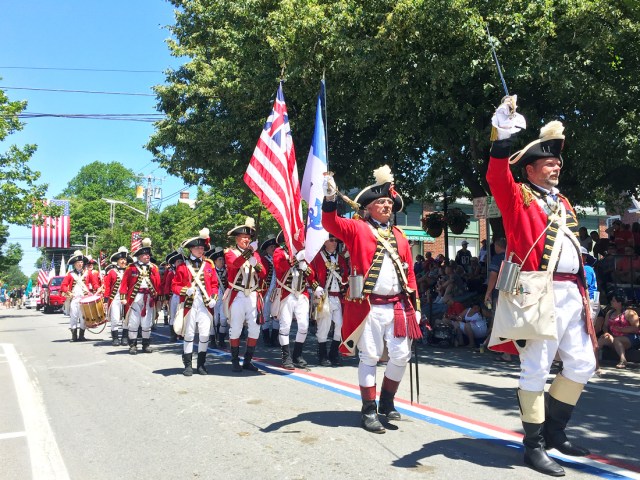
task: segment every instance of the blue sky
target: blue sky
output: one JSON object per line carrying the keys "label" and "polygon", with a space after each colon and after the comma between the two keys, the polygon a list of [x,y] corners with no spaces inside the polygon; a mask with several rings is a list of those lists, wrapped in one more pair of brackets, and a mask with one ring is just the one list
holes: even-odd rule
{"label": "blue sky", "polygon": [[[0,22],[4,43],[0,59],[0,87],[11,87],[141,93],[152,93],[151,86],[165,82],[163,70],[180,65],[182,60],[171,57],[165,41],[171,35],[165,27],[174,21],[173,6],[163,0],[108,1],[84,0],[24,0],[16,2],[4,2]],[[52,198],[62,191],[83,165],[96,161],[106,162],[117,161],[140,174],[166,177],[162,185],[164,197],[175,193],[185,187],[181,179],[169,176],[151,160],[151,155],[142,147],[153,132],[153,124],[121,121],[38,118],[27,120],[23,131],[9,136],[5,142],[0,142],[0,151],[6,151],[9,145],[37,144],[38,148],[29,165],[42,173],[41,181],[49,184],[48,197]],[[5,89],[10,100],[28,100],[27,112],[103,114],[110,113],[155,113],[155,97],[51,92]],[[37,269],[33,265],[39,254],[31,245],[31,229],[11,226],[9,242],[21,243],[25,254],[21,266],[25,274],[29,275]],[[153,73],[135,73],[21,69],[9,67],[134,70],[149,70]],[[175,204],[176,196],[166,202]]]}

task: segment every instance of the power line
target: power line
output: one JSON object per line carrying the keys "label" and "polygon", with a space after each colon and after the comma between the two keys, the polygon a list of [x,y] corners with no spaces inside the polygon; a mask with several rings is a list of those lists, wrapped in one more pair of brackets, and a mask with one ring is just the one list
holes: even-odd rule
{"label": "power line", "polygon": [[[132,121],[152,123],[164,118],[164,114],[155,114],[151,113],[147,114],[138,113],[134,114],[65,114],[24,112],[17,115],[17,117],[21,119],[44,118],[57,118],[101,120],[124,121]],[[0,118],[11,116],[9,115],[0,115]]]}
{"label": "power line", "polygon": [[82,68],[74,68],[52,67],[36,67],[14,66],[0,66],[0,69],[13,69],[36,70],[42,70],[65,71],[76,71],[99,72],[109,72],[132,73],[164,73],[163,71],[147,70],[140,70],[118,69],[104,69]]}
{"label": "power line", "polygon": [[155,94],[138,93],[124,92],[112,92],[98,91],[78,90],[56,89],[37,88],[21,87],[14,87],[0,86],[0,89],[9,90],[17,90],[40,91],[69,93],[99,94],[110,95],[138,96],[144,96],[155,97]]}

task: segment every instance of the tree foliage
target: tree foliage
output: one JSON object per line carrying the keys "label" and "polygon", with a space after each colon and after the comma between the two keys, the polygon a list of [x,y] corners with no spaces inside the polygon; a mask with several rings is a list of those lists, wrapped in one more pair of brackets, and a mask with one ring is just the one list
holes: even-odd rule
{"label": "tree foliage", "polygon": [[80,198],[84,200],[98,200],[102,198],[108,198],[127,201],[135,201],[136,176],[133,171],[127,168],[119,162],[113,162],[107,163],[95,161],[82,167],[76,176],[70,180],[67,186],[62,192],[62,196],[67,197]]}
{"label": "tree foliage", "polygon": [[566,127],[565,166],[561,186],[574,202],[586,205],[618,195],[621,183],[605,174],[614,167],[630,167],[640,153],[637,73],[640,66],[639,36],[640,21],[630,2],[603,0],[566,0],[554,2],[530,2],[523,0],[388,0],[331,2],[320,0],[248,1],[171,0],[178,9],[169,46],[174,56],[186,58],[183,66],[168,73],[166,85],[156,87],[159,109],[168,115],[157,127],[147,146],[162,166],[191,182],[215,185],[228,176],[242,176],[272,102],[281,68],[285,67],[285,92],[297,152],[306,152],[313,126],[316,91],[323,71],[327,77],[329,158],[340,188],[369,184],[372,169],[387,162],[395,172],[400,189],[414,198],[429,198],[447,188],[452,195],[483,196],[490,192],[484,178],[488,159],[490,118],[504,93],[490,51],[486,27],[490,29],[511,92],[519,95],[520,110],[529,121],[529,129],[519,136],[522,146],[537,137],[539,127],[551,119],[561,119]]}

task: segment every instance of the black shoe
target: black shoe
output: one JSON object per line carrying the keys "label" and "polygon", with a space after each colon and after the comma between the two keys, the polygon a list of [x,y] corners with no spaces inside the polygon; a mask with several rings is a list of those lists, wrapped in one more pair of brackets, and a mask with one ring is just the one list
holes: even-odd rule
{"label": "black shoe", "polygon": [[72,337],[71,340],[72,342],[76,342],[78,341],[77,330],[77,329],[73,328],[75,329],[71,329],[70,328]]}
{"label": "black shoe", "polygon": [[183,364],[185,368],[183,371],[183,375],[186,376],[191,376],[193,375],[192,362],[192,353],[186,354],[183,353],[182,357],[183,361]]}
{"label": "black shoe", "polygon": [[585,448],[572,444],[568,439],[565,433],[566,426],[571,417],[574,406],[560,401],[548,394],[545,399],[545,421],[543,433],[546,449],[550,449],[554,448],[565,455],[572,456],[587,456],[591,452]]}
{"label": "black shoe", "polygon": [[120,344],[120,342],[118,336],[118,332],[117,330],[113,330],[111,333],[112,339],[112,346],[119,346]]}
{"label": "black shoe", "polygon": [[385,415],[388,420],[393,420],[397,421],[402,419],[401,414],[395,409],[394,402],[394,395],[396,394],[383,390],[382,389],[380,396],[379,406],[378,411],[380,415]]}
{"label": "black shoe", "polygon": [[122,346],[128,345],[128,331],[127,329],[123,329],[122,331],[122,335],[120,343],[121,347]]}
{"label": "black shoe", "polygon": [[205,367],[206,359],[206,351],[204,352],[199,352],[197,356],[197,373],[201,375],[207,375],[208,373]]}
{"label": "black shoe", "polygon": [[548,456],[545,450],[545,442],[542,434],[545,423],[539,424],[535,424],[526,422],[522,422],[525,433],[523,440],[524,450],[524,463],[529,467],[541,473],[552,476],[565,476],[564,470],[561,466]]}
{"label": "black shoe", "polygon": [[150,339],[142,339],[142,352],[145,353],[151,353],[155,350],[150,346]]}
{"label": "black shoe", "polygon": [[85,329],[79,329],[79,332],[78,341],[86,341],[85,334]]}
{"label": "black shoe", "polygon": [[208,347],[214,349],[218,348],[217,347],[216,340],[216,335],[214,334],[209,336],[209,343]]}
{"label": "black shoe", "polygon": [[271,332],[271,346],[275,348],[280,348],[279,335],[279,331],[276,329],[272,329]]}
{"label": "black shoe", "polygon": [[283,345],[282,347],[281,345],[282,355],[282,368],[286,369],[287,370],[294,370],[295,368],[290,355],[290,349],[289,345]]}
{"label": "black shoe", "polygon": [[129,347],[129,354],[132,355],[136,355],[137,353],[137,346],[134,344],[130,344]]}
{"label": "black shoe", "polygon": [[252,363],[252,360],[255,349],[255,347],[247,347],[243,361],[243,370],[247,370],[253,372],[259,372],[259,368]]}
{"label": "black shoe", "polygon": [[293,359],[293,365],[298,368],[306,368],[308,364],[302,356],[303,342],[295,342],[294,346],[294,350],[292,355]]}
{"label": "black shoe", "polygon": [[378,415],[376,409],[376,405],[375,401],[363,401],[363,404],[361,412],[361,427],[370,432],[375,433],[381,434],[386,432],[385,428],[379,420]]}
{"label": "black shoe", "polygon": [[225,338],[226,334],[222,333],[219,333],[218,336],[218,345],[219,349],[226,349],[227,347],[225,340]]}
{"label": "black shoe", "polygon": [[232,371],[237,373],[242,372],[242,366],[240,365],[239,358],[239,347],[231,347],[232,363]]}
{"label": "black shoe", "polygon": [[326,342],[322,342],[324,343],[318,343],[318,365],[325,367],[328,367],[332,365],[327,356],[327,346]]}
{"label": "black shoe", "polygon": [[172,325],[170,325],[169,330],[170,328],[169,334],[170,338],[170,342],[174,342],[173,343],[177,342],[178,338],[177,335],[174,330]]}
{"label": "black shoe", "polygon": [[341,365],[341,363],[339,351],[340,341],[334,340],[332,340],[328,356],[332,366],[336,367]]}

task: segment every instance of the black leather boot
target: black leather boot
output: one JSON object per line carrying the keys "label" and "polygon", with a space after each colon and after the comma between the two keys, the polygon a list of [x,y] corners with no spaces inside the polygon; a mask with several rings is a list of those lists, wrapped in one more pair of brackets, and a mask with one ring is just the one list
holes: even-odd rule
{"label": "black leather boot", "polygon": [[173,343],[177,342],[177,335],[174,330],[172,325],[170,325],[169,330],[170,342],[174,342]]}
{"label": "black leather boot", "polygon": [[293,365],[298,368],[306,368],[308,364],[307,363],[302,356],[303,344],[302,342],[295,342],[294,347],[293,353],[292,355]]}
{"label": "black leather boot", "polygon": [[72,339],[71,337],[71,340],[73,342],[77,342],[78,340],[77,331],[78,330],[74,328],[69,330],[71,330]]}
{"label": "black leather boot", "polygon": [[206,360],[206,356],[207,352],[205,351],[203,352],[198,352],[197,359],[197,373],[201,375],[207,375],[208,373],[205,367]]}
{"label": "black leather boot", "polygon": [[401,420],[401,414],[395,409],[394,402],[394,398],[395,394],[391,392],[385,390],[381,390],[378,413],[386,416],[388,420]]}
{"label": "black leather boot", "polygon": [[271,346],[277,348],[281,347],[280,346],[279,337],[279,331],[276,329],[272,329],[271,332]]}
{"label": "black leather boot", "polygon": [[78,341],[86,341],[85,334],[85,329],[80,328],[79,331]]}
{"label": "black leather boot", "polygon": [[225,340],[226,333],[218,333],[218,348],[222,349],[226,349],[227,348]]}
{"label": "black leather boot", "polygon": [[363,400],[362,405],[361,414],[361,426],[366,430],[373,433],[379,433],[377,434],[385,433],[386,430],[379,420],[377,412],[375,400]]}
{"label": "black leather boot", "polygon": [[217,348],[216,337],[215,332],[214,334],[209,336],[209,343],[208,347],[211,348]]}
{"label": "black leather boot", "polygon": [[282,354],[282,367],[287,370],[294,370],[295,368],[291,359],[290,352],[290,346],[288,345],[283,345],[281,346]]}
{"label": "black leather boot", "polygon": [[136,355],[137,353],[137,339],[133,340],[132,339],[128,339],[129,350],[129,354],[132,355]]}
{"label": "black leather boot", "polygon": [[567,438],[565,431],[566,426],[573,412],[574,406],[560,401],[547,394],[545,401],[545,421],[543,433],[546,447],[548,449],[554,448],[566,455],[573,456],[586,456],[590,454],[590,451],[582,447],[572,444]]}
{"label": "black leather boot", "polygon": [[239,361],[239,347],[233,347],[232,345],[231,349],[232,363],[232,371],[235,372],[242,372],[242,368]]}
{"label": "black leather boot", "polygon": [[254,372],[258,372],[259,371],[258,367],[253,364],[252,361],[253,356],[255,351],[255,347],[247,347],[244,357],[243,364],[243,369],[246,370]]}
{"label": "black leather boot", "polygon": [[332,365],[328,358],[327,357],[327,344],[328,343],[324,342],[322,343],[318,343],[318,365],[327,367]]}
{"label": "black leather boot", "polygon": [[123,328],[122,333],[120,344],[122,346],[128,345],[128,329],[124,329]]}
{"label": "black leather boot", "polygon": [[262,333],[263,341],[265,347],[270,347],[272,346],[271,333],[269,329],[262,329]]}
{"label": "black leather boot", "polygon": [[112,330],[111,334],[112,338],[112,346],[119,346],[120,344],[120,342],[118,336],[118,331],[116,330]]}
{"label": "black leather boot", "polygon": [[547,475],[559,477],[565,475],[564,469],[561,466],[548,456],[545,450],[545,443],[543,433],[544,423],[540,424],[528,423],[523,421],[522,423],[525,433],[523,440],[524,450],[524,463],[529,467],[539,472]]}
{"label": "black leather boot", "polygon": [[341,364],[339,351],[340,341],[334,340],[332,340],[330,348],[328,357],[333,367],[334,366],[340,366]]}
{"label": "black leather boot", "polygon": [[183,371],[183,375],[186,376],[191,376],[193,375],[192,362],[192,357],[193,353],[184,354],[184,352],[182,356],[184,366],[185,368]]}
{"label": "black leather boot", "polygon": [[151,353],[155,350],[150,346],[150,338],[144,339],[143,337],[142,342],[142,352],[145,353]]}

